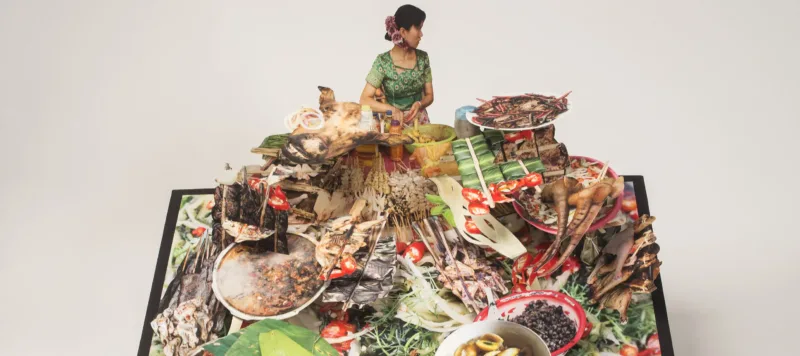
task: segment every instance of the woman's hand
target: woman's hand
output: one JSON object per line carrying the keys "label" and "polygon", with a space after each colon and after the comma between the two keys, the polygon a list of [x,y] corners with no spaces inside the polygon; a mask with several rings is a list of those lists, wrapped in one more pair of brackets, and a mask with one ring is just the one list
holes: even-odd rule
{"label": "woman's hand", "polygon": [[405,123],[406,122],[412,121],[415,117],[416,119],[417,115],[421,109],[421,103],[418,101],[414,103],[404,119]]}

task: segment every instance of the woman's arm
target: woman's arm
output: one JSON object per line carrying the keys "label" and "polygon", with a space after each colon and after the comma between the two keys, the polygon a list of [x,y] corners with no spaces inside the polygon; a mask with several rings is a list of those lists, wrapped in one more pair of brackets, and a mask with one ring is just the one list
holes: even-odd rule
{"label": "woman's arm", "polygon": [[382,112],[384,113],[388,110],[392,110],[394,115],[400,110],[388,104],[381,103],[374,99],[377,90],[378,89],[368,82],[364,88],[360,97],[359,103],[362,105],[369,105],[373,112]]}
{"label": "woman's arm", "polygon": [[424,84],[424,91],[422,100],[420,102],[422,107],[420,108],[422,109],[426,108],[432,104],[434,100],[434,94],[432,84],[431,82]]}

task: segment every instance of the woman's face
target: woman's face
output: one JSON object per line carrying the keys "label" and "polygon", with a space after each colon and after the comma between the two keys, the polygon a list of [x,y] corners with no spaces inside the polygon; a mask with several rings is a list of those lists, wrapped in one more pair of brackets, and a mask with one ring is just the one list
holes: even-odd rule
{"label": "woman's face", "polygon": [[424,22],[418,27],[413,25],[409,30],[401,29],[401,34],[403,38],[405,43],[410,47],[415,49],[419,47],[418,46],[423,36],[422,29]]}

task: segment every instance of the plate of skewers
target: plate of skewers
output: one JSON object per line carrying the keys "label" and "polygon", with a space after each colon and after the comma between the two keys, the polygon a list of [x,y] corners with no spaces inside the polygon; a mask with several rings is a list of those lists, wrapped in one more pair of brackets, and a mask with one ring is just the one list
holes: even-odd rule
{"label": "plate of skewers", "polygon": [[[538,229],[550,234],[556,234],[558,230],[558,211],[553,205],[544,203],[542,197],[543,190],[525,190],[513,204],[517,213],[529,223]],[[575,179],[579,185],[575,188],[585,189],[604,178],[618,179],[619,175],[612,169],[602,162],[593,158],[578,156],[570,156],[570,164],[565,177]],[[622,196],[614,198],[606,198],[601,207],[599,212],[589,228],[587,232],[593,231],[601,228],[616,217],[622,206]],[[573,216],[578,209],[570,209],[568,211],[568,222],[572,220]]]}
{"label": "plate of skewers", "polygon": [[567,97],[571,91],[559,97],[536,94],[525,94],[509,96],[495,96],[489,100],[477,99],[482,103],[474,111],[466,115],[469,122],[482,128],[506,131],[517,131],[537,129],[552,124],[562,114],[568,110],[568,102]]}

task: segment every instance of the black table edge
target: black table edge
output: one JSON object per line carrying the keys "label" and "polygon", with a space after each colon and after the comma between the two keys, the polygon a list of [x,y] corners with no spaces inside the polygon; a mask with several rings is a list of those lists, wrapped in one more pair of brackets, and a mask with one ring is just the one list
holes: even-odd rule
{"label": "black table edge", "polygon": [[[203,195],[215,193],[213,188],[206,189],[194,189],[172,190],[169,204],[153,280],[139,345],[138,356],[148,356],[153,333],[150,323],[157,314],[167,268],[172,241],[181,199],[185,195]],[[668,321],[668,317],[662,283],[662,278],[660,274],[655,281],[657,288],[652,294],[658,334],[662,352],[662,356],[675,356]],[[645,185],[643,176],[624,176],[626,182],[633,182],[636,196],[638,210],[640,215],[650,214]]]}

